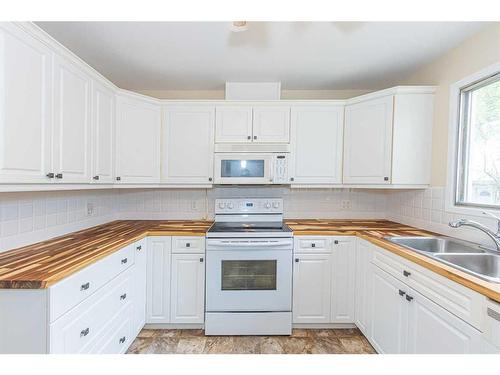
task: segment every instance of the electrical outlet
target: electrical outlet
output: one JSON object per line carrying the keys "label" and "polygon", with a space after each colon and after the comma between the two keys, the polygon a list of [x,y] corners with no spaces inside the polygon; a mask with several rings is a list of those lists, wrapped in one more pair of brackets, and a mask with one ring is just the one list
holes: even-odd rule
{"label": "electrical outlet", "polygon": [[344,210],[350,210],[351,208],[351,201],[349,200],[342,200],[341,203],[341,209]]}
{"label": "electrical outlet", "polygon": [[197,211],[198,207],[197,208],[197,203],[196,201],[192,201],[191,204],[191,210],[193,211]]}
{"label": "electrical outlet", "polygon": [[94,213],[94,204],[92,203],[87,203],[87,216],[92,216]]}

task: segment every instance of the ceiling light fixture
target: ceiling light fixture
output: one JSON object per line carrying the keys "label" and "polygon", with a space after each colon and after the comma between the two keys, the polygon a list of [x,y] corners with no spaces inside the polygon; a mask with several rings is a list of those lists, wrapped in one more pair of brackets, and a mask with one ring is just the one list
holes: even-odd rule
{"label": "ceiling light fixture", "polygon": [[248,30],[248,25],[246,21],[233,21],[231,27],[231,31],[236,32],[240,32]]}

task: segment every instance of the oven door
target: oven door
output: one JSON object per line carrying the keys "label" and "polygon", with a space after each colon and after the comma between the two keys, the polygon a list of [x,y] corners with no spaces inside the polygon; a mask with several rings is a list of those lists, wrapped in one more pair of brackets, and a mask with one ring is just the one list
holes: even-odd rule
{"label": "oven door", "polygon": [[[207,240],[206,267],[206,312],[251,311],[291,311],[292,285],[292,250],[291,239],[272,240],[262,239],[258,241],[250,240],[237,240]],[[217,242],[226,244],[222,246],[213,246]]]}
{"label": "oven door", "polygon": [[246,153],[215,153],[215,184],[271,184],[271,180],[272,154]]}

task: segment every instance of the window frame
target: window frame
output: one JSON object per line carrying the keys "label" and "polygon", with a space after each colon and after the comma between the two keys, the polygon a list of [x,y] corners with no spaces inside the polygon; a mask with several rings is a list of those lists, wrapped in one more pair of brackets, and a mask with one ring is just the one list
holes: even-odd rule
{"label": "window frame", "polygon": [[465,203],[459,202],[459,195],[464,192],[459,190],[459,185],[466,170],[465,162],[467,153],[463,152],[468,139],[464,134],[464,128],[466,124],[463,114],[465,108],[466,93],[471,92],[472,89],[481,87],[497,80],[500,75],[500,61],[455,83],[450,86],[450,107],[448,133],[448,151],[447,176],[445,209],[450,212],[475,216],[483,216],[482,211],[487,210],[500,214],[500,206],[494,205],[486,205],[474,203]]}

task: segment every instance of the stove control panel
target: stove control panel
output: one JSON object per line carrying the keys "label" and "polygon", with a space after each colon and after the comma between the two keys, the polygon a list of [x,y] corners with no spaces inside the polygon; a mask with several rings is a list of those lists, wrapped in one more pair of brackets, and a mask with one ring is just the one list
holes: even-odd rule
{"label": "stove control panel", "polygon": [[228,214],[233,213],[237,214],[244,213],[262,214],[269,213],[283,213],[283,199],[279,198],[258,198],[242,199],[239,198],[235,199],[216,199],[215,204],[215,214]]}

